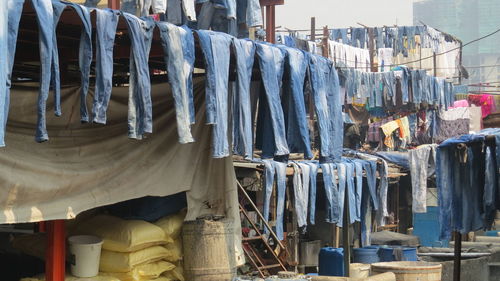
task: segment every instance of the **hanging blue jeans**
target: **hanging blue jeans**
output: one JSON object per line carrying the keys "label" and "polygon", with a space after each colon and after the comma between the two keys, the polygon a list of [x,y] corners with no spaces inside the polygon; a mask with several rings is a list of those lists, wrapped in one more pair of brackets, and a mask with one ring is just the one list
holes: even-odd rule
{"label": "hanging blue jeans", "polygon": [[356,212],[354,218],[355,221],[360,221],[361,219],[361,204],[363,189],[363,162],[359,160],[353,160],[354,164],[356,180],[355,191],[355,200]]}
{"label": "hanging blue jeans", "polygon": [[269,119],[265,118],[265,123],[270,124],[272,128],[271,132],[264,131],[264,138],[262,146],[263,151],[263,155],[270,156],[276,155],[277,156],[289,154],[288,146],[286,140],[284,117],[283,110],[281,104],[280,92],[281,86],[281,80],[283,73],[283,55],[279,49],[270,45],[262,43],[256,43],[256,52],[261,72],[267,103],[267,107],[265,110]]}
{"label": "hanging blue jeans", "polygon": [[307,164],[303,163],[299,163],[291,162],[294,169],[293,181],[294,187],[295,211],[296,210],[298,227],[303,227],[307,225],[307,220],[309,195],[310,177],[310,168]]}
{"label": "hanging blue jeans", "polygon": [[213,53],[212,48],[210,35],[210,31],[199,30],[195,32],[197,32],[202,52],[204,56],[205,67],[206,71],[205,94],[206,98],[205,99],[206,108],[207,124],[216,124],[216,113],[217,115],[216,106],[217,99],[216,96],[216,73]]}
{"label": "hanging blue jeans", "polygon": [[246,23],[248,27],[251,27],[262,26],[263,24],[262,12],[259,0],[247,0],[246,19]]}
{"label": "hanging blue jeans", "polygon": [[80,100],[80,108],[81,122],[89,122],[89,117],[86,98],[88,93],[89,88],[89,84],[90,68],[92,60],[93,53],[92,48],[92,26],[90,12],[87,7],[72,3],[67,2],[67,5],[73,8],[80,18],[82,22],[83,26],[81,33],[80,39],[79,50],[79,66],[81,75]]}
{"label": "hanging blue jeans", "polygon": [[315,109],[317,117],[320,137],[321,147],[320,151],[324,161],[339,161],[342,155],[343,135],[343,127],[342,106],[340,100],[340,89],[338,75],[331,61],[316,55],[310,55],[309,65],[311,77],[312,92],[314,101]]}
{"label": "hanging blue jeans", "polygon": [[9,0],[7,6],[8,4],[8,32],[7,36],[8,44],[8,55],[6,88],[5,95],[2,93],[0,93],[0,105],[3,110],[3,114],[0,114],[1,119],[0,124],[0,144],[1,147],[5,146],[4,138],[5,134],[6,124],[8,118],[10,101],[10,93],[12,74],[14,63],[14,59],[16,51],[17,40],[20,20],[22,13],[24,2],[24,0]]}
{"label": "hanging blue jeans", "polygon": [[54,46],[53,50],[52,59],[52,66],[51,83],[54,94],[54,109],[56,117],[62,115],[61,109],[60,98],[60,76],[59,59],[57,37],[56,31],[59,20],[61,15],[63,11],[66,7],[65,3],[53,1],[52,4],[53,8],[54,24],[53,47]]}
{"label": "hanging blue jeans", "polygon": [[152,33],[154,29],[154,21],[150,18],[146,18],[142,20],[128,13],[121,13],[127,23],[131,44],[130,75],[128,120],[129,138],[140,139],[147,133],[152,133],[152,114],[151,91],[151,86],[148,63],[150,47],[151,47]]}
{"label": "hanging blue jeans", "polygon": [[289,75],[285,78],[290,82],[285,84],[284,89],[284,100],[285,120],[287,131],[287,142],[290,152],[300,153],[304,153],[304,157],[309,159],[313,157],[311,150],[310,143],[309,130],[307,120],[304,96],[304,84],[307,66],[306,56],[302,50],[281,46],[279,47],[286,53],[285,64],[285,68],[289,71],[285,72]]}
{"label": "hanging blue jeans", "polygon": [[[122,2],[120,8],[121,11],[134,15],[136,15],[138,7],[138,1],[136,0],[122,0]],[[172,1],[167,1],[170,2]]]}
{"label": "hanging blue jeans", "polygon": [[233,112],[233,150],[236,154],[244,156],[247,160],[253,158],[253,127],[250,96],[250,88],[252,73],[252,69],[254,64],[255,46],[253,42],[249,40],[239,39],[234,39],[233,44],[235,48],[236,57],[237,83],[236,91],[233,96],[234,101]]}
{"label": "hanging blue jeans", "polygon": [[326,222],[333,223],[341,223],[341,217],[343,210],[340,204],[340,199],[339,188],[336,180],[334,171],[336,166],[334,163],[322,163],[321,166],[323,177],[325,191],[326,197]]}
{"label": "hanging blue jeans", "polygon": [[97,28],[96,41],[96,60],[95,67],[96,75],[95,90],[93,106],[93,122],[101,124],[106,124],[106,114],[110,99],[113,85],[112,83],[113,73],[113,50],[115,37],[119,16],[119,12],[109,9],[95,9],[96,15],[96,24]]}
{"label": "hanging blue jeans", "polygon": [[[8,10],[8,1],[2,1],[0,4],[0,80],[2,83],[0,83],[0,109],[4,109],[6,100],[7,90],[7,83],[3,83],[8,79],[9,55],[9,47],[8,49],[9,41],[9,32],[8,28],[9,26],[8,19],[9,21]],[[2,126],[0,129],[0,145],[1,147],[5,146],[4,140],[5,132],[5,121],[3,120],[4,116],[1,112],[0,115],[0,126]]]}
{"label": "hanging blue jeans", "polygon": [[[277,188],[277,193],[278,201],[277,199],[276,234],[279,240],[283,240],[283,219],[285,203],[286,185],[286,163],[279,162],[271,160],[263,160],[265,167],[265,187],[264,198],[263,215],[265,220],[268,221],[269,219],[270,205],[270,201],[274,183],[274,177],[276,174]],[[268,229],[265,227],[265,233],[269,233]]]}
{"label": "hanging blue jeans", "polygon": [[213,151],[212,156],[215,158],[221,158],[229,156],[228,129],[228,104],[229,100],[228,96],[228,92],[230,57],[230,47],[232,39],[229,35],[222,33],[214,33],[210,34],[212,51],[215,59],[214,60],[216,104],[216,123],[213,129]]}
{"label": "hanging blue jeans", "polygon": [[345,203],[346,191],[347,180],[346,176],[347,172],[346,164],[344,163],[337,163],[336,165],[337,169],[338,183],[338,199],[339,213],[339,217],[337,225],[340,227],[343,227],[343,225],[344,219],[343,221],[345,211],[344,210]]}
{"label": "hanging blue jeans", "polygon": [[366,29],[364,28],[352,28],[351,30],[351,34],[352,46],[357,47],[364,49],[365,48],[366,34]]}
{"label": "hanging blue jeans", "polygon": [[[485,169],[484,186],[483,207],[486,225],[491,225],[494,221],[496,213],[497,207],[500,201],[497,201],[500,195],[499,192],[499,187],[497,177],[499,177],[498,173],[498,169],[496,161],[496,157],[494,151],[494,147],[490,146],[486,146],[485,153]],[[498,151],[500,148],[496,147]]]}
{"label": "hanging blue jeans", "polygon": [[35,138],[36,142],[43,142],[48,140],[48,136],[46,128],[46,104],[50,87],[51,79],[53,47],[54,23],[54,18],[52,4],[50,0],[35,0],[31,2],[36,12],[39,30],[39,40],[41,72],[39,94],[38,98],[37,121],[37,126]]}
{"label": "hanging blue jeans", "polygon": [[189,81],[192,74],[192,70],[191,66],[193,62],[189,58],[187,52],[189,48],[186,43],[186,37],[192,37],[192,33],[188,32],[182,28],[166,22],[156,22],[160,32],[162,45],[164,52],[164,58],[168,74],[168,77],[172,90],[176,112],[177,129],[180,143],[188,143],[195,142],[190,130],[191,120],[192,109],[190,105],[192,102],[192,98],[190,94]]}
{"label": "hanging blue jeans", "polygon": [[306,162],[306,163],[310,168],[310,178],[309,183],[310,181],[309,198],[309,220],[312,225],[316,224],[315,223],[315,213],[316,201],[317,179],[318,163],[314,162]]}

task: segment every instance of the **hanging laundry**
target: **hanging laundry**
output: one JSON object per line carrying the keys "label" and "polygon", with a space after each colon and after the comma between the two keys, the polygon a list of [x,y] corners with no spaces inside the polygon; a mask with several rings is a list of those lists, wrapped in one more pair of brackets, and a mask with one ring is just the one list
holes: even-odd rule
{"label": "hanging laundry", "polygon": [[[331,223],[341,223],[340,217],[343,210],[340,206],[340,200],[344,200],[340,196],[339,188],[335,176],[335,172],[336,164],[330,163],[320,163],[323,175],[323,179],[325,191],[326,207],[326,222]],[[339,179],[340,182],[340,176]]]}
{"label": "hanging laundry", "polygon": [[482,110],[482,118],[484,118],[490,114],[496,111],[496,106],[495,101],[493,95],[486,94],[476,95],[471,94],[469,95],[468,96],[468,102],[477,106],[480,106]]}
{"label": "hanging laundry", "polygon": [[158,22],[157,25],[160,31],[160,35],[164,53],[164,58],[168,74],[169,82],[171,86],[176,110],[177,129],[180,143],[186,143],[195,142],[191,132],[190,125],[194,123],[194,113],[192,81],[192,74],[194,66],[194,40],[191,31],[165,22]]}
{"label": "hanging laundry", "polygon": [[434,174],[436,157],[437,144],[421,145],[415,149],[409,151],[409,158],[412,187],[412,207],[413,213],[427,213],[427,179]]}
{"label": "hanging laundry", "polygon": [[106,114],[110,99],[113,85],[112,83],[113,71],[113,51],[114,43],[119,16],[119,12],[109,9],[95,9],[96,17],[97,34],[96,35],[96,61],[95,65],[96,77],[95,89],[92,113],[93,115],[93,122],[100,124],[106,124]]}
{"label": "hanging laundry", "polygon": [[[286,163],[279,162],[271,160],[263,160],[265,167],[265,180],[264,201],[263,212],[264,220],[267,221],[269,220],[270,205],[270,201],[274,183],[274,179],[276,175],[277,189],[277,197],[276,226],[276,234],[279,240],[284,240],[283,231],[283,214],[285,206],[286,182]],[[265,227],[265,233],[268,234],[269,230]]]}
{"label": "hanging laundry", "polygon": [[294,170],[293,180],[294,190],[295,205],[295,209],[297,216],[297,223],[299,228],[307,225],[308,204],[309,198],[310,176],[310,168],[307,164],[301,163],[291,162]]}
{"label": "hanging laundry", "polygon": [[309,161],[304,163],[309,166],[310,170],[310,177],[309,181],[310,185],[309,192],[309,220],[312,225],[316,224],[315,223],[315,218],[316,200],[317,182],[318,162]]}

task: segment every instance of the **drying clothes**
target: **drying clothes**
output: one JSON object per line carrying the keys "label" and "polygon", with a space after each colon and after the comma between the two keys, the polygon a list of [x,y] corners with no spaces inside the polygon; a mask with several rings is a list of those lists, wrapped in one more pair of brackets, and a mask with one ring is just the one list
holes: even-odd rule
{"label": "drying clothes", "polygon": [[[2,147],[6,145],[4,140],[5,134],[5,130],[9,112],[10,100],[10,94],[12,74],[16,49],[20,18],[23,10],[24,0],[9,0],[7,7],[8,11],[4,12],[6,16],[8,14],[7,44],[8,43],[7,75],[5,95],[4,96],[4,92],[0,92],[0,108],[3,108],[3,114],[0,114],[0,127],[1,125],[0,134],[0,146]],[[2,20],[6,19],[2,17]]]}
{"label": "drying clothes", "polygon": [[256,52],[261,72],[265,93],[265,100],[268,106],[261,106],[265,116],[260,115],[263,125],[263,140],[262,145],[263,155],[270,157],[289,154],[289,150],[287,145],[283,110],[281,105],[280,92],[282,80],[284,63],[284,58],[281,50],[271,45],[264,43],[256,43],[257,47]]}
{"label": "drying clothes", "polygon": [[128,13],[121,13],[126,21],[131,39],[130,79],[129,94],[129,108],[128,112],[129,138],[138,139],[142,139],[146,133],[152,133],[152,115],[151,92],[151,86],[148,62],[155,22],[150,18],[140,19]]}
{"label": "drying clothes", "polygon": [[380,128],[381,128],[385,136],[384,140],[384,144],[389,148],[393,148],[394,146],[394,141],[392,135],[392,134],[395,130],[399,128],[399,126],[398,122],[395,121],[391,121],[387,123],[382,125]]}
{"label": "drying clothes", "polygon": [[312,91],[316,115],[318,120],[318,125],[319,129],[321,146],[320,153],[325,161],[340,161],[342,153],[343,135],[343,127],[342,106],[340,102],[340,91],[338,75],[330,60],[316,55],[311,55],[309,63],[311,79]]}
{"label": "drying clothes", "polygon": [[306,112],[304,97],[304,85],[307,68],[307,56],[303,51],[288,47],[278,46],[286,55],[285,62],[286,73],[289,74],[284,78],[290,82],[285,84],[283,90],[283,106],[285,118],[287,142],[290,152],[295,153],[304,153],[304,157],[309,159],[313,157],[310,145],[310,140],[308,122]]}
{"label": "drying clothes", "polygon": [[462,119],[448,120],[442,119],[439,115],[436,119],[436,130],[433,134],[433,140],[438,143],[442,142],[449,138],[469,133],[469,127],[470,119]]}
{"label": "drying clothes", "polygon": [[470,117],[469,130],[473,132],[477,132],[481,131],[483,125],[482,124],[483,119],[482,118],[482,111],[481,107],[480,107],[473,106],[469,107],[469,115]]}
{"label": "drying clothes", "polygon": [[140,0],[139,3],[140,9],[140,13],[141,17],[146,17],[150,15],[150,9],[152,8],[154,14],[162,13],[166,13],[167,3],[168,0]]}
{"label": "drying clothes", "polygon": [[[196,21],[195,1],[196,0],[182,0],[182,6],[184,14],[189,21]],[[228,0],[229,2],[232,0]],[[171,0],[167,0],[169,1]]]}
{"label": "drying clothes", "polygon": [[250,89],[252,70],[254,63],[255,49],[255,45],[252,41],[243,39],[233,39],[233,44],[235,48],[237,76],[236,81],[237,85],[233,97],[234,102],[233,107],[233,150],[236,154],[244,156],[247,160],[253,158],[253,127],[251,107],[250,96]]}
{"label": "drying clothes", "polygon": [[106,124],[106,114],[110,99],[113,83],[112,85],[113,69],[113,50],[117,25],[118,25],[119,13],[116,11],[108,9],[95,9],[96,17],[97,34],[96,35],[96,61],[95,65],[96,77],[95,89],[92,113],[93,115],[93,122],[101,124]]}
{"label": "drying clothes", "polygon": [[[58,49],[54,47],[52,57],[52,63],[51,84],[54,95],[54,106],[55,116],[62,116],[61,105],[61,99],[60,101],[61,90],[60,73]],[[54,23],[53,46],[58,46],[57,39],[57,35],[56,33],[57,27],[60,17],[66,6],[64,3],[58,2],[52,2]]]}
{"label": "drying clothes", "polygon": [[361,221],[361,205],[362,201],[363,185],[363,161],[357,160],[353,160],[355,171],[356,182],[355,189],[355,199],[356,213],[354,217],[355,222],[356,221]]}
{"label": "drying clothes", "polygon": [[89,7],[93,7],[93,8],[97,7],[98,3],[102,0],[85,0],[84,6]]}
{"label": "drying clothes", "polygon": [[459,101],[455,101],[453,104],[454,109],[456,107],[469,107],[469,104],[467,100],[457,100]]}
{"label": "drying clothes", "polygon": [[310,176],[310,166],[303,163],[299,163],[291,162],[294,170],[293,181],[294,189],[295,207],[297,218],[298,227],[302,227],[307,225],[308,204],[309,198]]}
{"label": "drying clothes", "polygon": [[194,123],[194,114],[192,80],[192,75],[194,64],[194,44],[192,32],[183,28],[164,22],[158,22],[157,25],[160,31],[160,36],[164,52],[164,58],[167,70],[169,82],[171,86],[175,103],[177,127],[180,143],[186,143],[195,142],[191,132],[190,125]]}
{"label": "drying clothes", "polygon": [[167,0],[167,8],[166,13],[167,21],[175,25],[179,25],[183,24],[183,17],[182,12],[183,14],[182,7],[182,0]]}
{"label": "drying clothes", "polygon": [[470,94],[472,95],[468,95],[468,99],[469,103],[474,104],[481,107],[482,111],[482,118],[484,118],[490,114],[496,111],[496,107],[494,97],[493,95],[485,94],[478,95],[474,95]]}
{"label": "drying clothes", "polygon": [[310,182],[309,195],[309,220],[312,225],[316,224],[315,223],[315,215],[316,199],[317,179],[318,163],[316,162],[311,161],[309,162],[305,162],[305,164],[309,166],[310,170],[310,177],[309,184]]}
{"label": "drying clothes", "polygon": [[437,144],[421,145],[415,149],[409,151],[409,158],[412,187],[412,207],[413,213],[427,213],[426,205],[427,197],[427,178],[434,174],[435,166]]}
{"label": "drying clothes", "polygon": [[[277,189],[277,199],[276,234],[279,240],[283,240],[283,217],[285,205],[286,183],[286,163],[279,162],[271,160],[263,160],[265,167],[265,183],[264,198],[263,215],[265,220],[268,221],[269,217],[270,200],[273,188],[275,175],[276,175]],[[265,228],[265,233],[269,233],[269,229]]]}
{"label": "drying clothes", "polygon": [[455,108],[450,108],[447,110],[441,110],[439,113],[439,117],[444,120],[452,121],[458,119],[470,119],[470,112],[469,107],[459,107]]}
{"label": "drying clothes", "polygon": [[393,62],[393,54],[394,50],[391,48],[381,48],[377,50],[378,54],[378,58],[379,72],[389,71]]}
{"label": "drying clothes", "polygon": [[[336,165],[332,163],[323,163],[320,164],[322,171],[325,191],[326,207],[326,222],[331,223],[341,223],[340,216],[343,211],[340,207],[340,200],[344,200],[341,197],[340,199],[339,190],[337,183],[335,171]],[[340,176],[339,179],[340,182]]]}
{"label": "drying clothes", "polygon": [[[9,12],[8,1],[3,1],[0,4],[0,81],[8,81],[9,65],[9,29],[8,31],[9,24],[8,19],[9,21],[8,10]],[[7,89],[7,83],[0,83],[0,109],[3,109],[5,112],[6,105]],[[4,120],[4,115],[0,113],[0,145],[1,147],[5,146],[4,140],[5,132],[5,126],[6,120]]]}

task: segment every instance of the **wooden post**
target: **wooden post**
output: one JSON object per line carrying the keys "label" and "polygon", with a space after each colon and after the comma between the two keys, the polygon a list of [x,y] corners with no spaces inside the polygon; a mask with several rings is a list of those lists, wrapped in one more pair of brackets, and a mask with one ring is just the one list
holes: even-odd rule
{"label": "wooden post", "polygon": [[329,35],[328,26],[324,26],[323,29],[322,47],[322,53],[323,57],[329,58],[329,42],[328,44],[329,39]]}
{"label": "wooden post", "polygon": [[266,41],[274,44],[275,42],[275,6],[273,5],[268,5],[270,6],[266,6]]}
{"label": "wooden post", "polygon": [[456,231],[454,236],[455,240],[454,249],[454,253],[453,274],[453,281],[460,281],[461,277],[461,245],[462,239],[460,231]]}
{"label": "wooden post", "polygon": [[315,23],[315,17],[311,17],[311,28],[310,41],[315,41],[315,28],[316,30]]}
{"label": "wooden post", "polygon": [[460,40],[460,44],[459,61],[459,68],[460,66],[459,75],[459,84],[463,83],[462,82],[462,59],[463,61],[462,54],[463,48],[463,44]]}
{"label": "wooden post", "polygon": [[433,52],[433,66],[434,76],[437,77],[437,57],[435,52]]}
{"label": "wooden post", "polygon": [[65,281],[65,247],[66,243],[65,230],[65,220],[55,220],[46,222],[47,239],[46,258],[46,263],[45,267],[46,273],[46,281]]}
{"label": "wooden post", "polygon": [[350,221],[349,218],[350,214],[349,209],[349,198],[347,190],[345,191],[344,200],[344,209],[342,232],[343,242],[342,242],[344,253],[344,271],[345,271],[344,275],[345,277],[349,277],[350,264],[350,247],[349,226]]}
{"label": "wooden post", "polygon": [[374,32],[373,28],[368,28],[368,35],[369,39],[368,43],[370,58],[370,71],[373,72],[377,72],[378,68],[376,64],[375,65],[376,48],[374,40]]}

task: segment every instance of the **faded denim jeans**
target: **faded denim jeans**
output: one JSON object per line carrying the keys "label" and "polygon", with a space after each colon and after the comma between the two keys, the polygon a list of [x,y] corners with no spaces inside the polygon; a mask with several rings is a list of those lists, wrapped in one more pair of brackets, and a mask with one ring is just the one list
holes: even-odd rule
{"label": "faded denim jeans", "polygon": [[190,126],[193,123],[191,119],[191,114],[194,114],[194,108],[191,108],[192,100],[190,93],[189,81],[192,76],[192,66],[194,61],[190,60],[190,56],[185,52],[195,46],[189,46],[186,37],[193,37],[192,33],[188,33],[185,29],[181,28],[169,23],[163,22],[156,23],[160,30],[162,44],[164,52],[164,57],[167,69],[169,82],[171,86],[173,95],[176,112],[177,127],[180,143],[186,143],[195,142],[191,133]]}
{"label": "faded denim jeans", "polygon": [[337,166],[333,163],[322,163],[321,166],[323,177],[325,191],[326,207],[326,222],[333,223],[339,223],[339,221],[342,211],[339,200],[339,189],[335,175],[334,171]]}
{"label": "faded denim jeans", "polygon": [[96,42],[96,61],[95,65],[96,75],[95,90],[93,108],[93,122],[101,124],[106,124],[106,114],[110,99],[113,85],[112,83],[113,73],[113,50],[116,31],[119,17],[119,13],[116,11],[108,9],[96,9],[96,23],[97,27]]}
{"label": "faded denim jeans", "polygon": [[[277,196],[278,200],[277,204],[276,227],[276,234],[279,240],[283,240],[283,217],[285,205],[286,183],[286,165],[288,164],[271,160],[263,160],[265,167],[265,183],[264,198],[263,215],[265,220],[268,221],[269,219],[270,205],[270,201],[274,183],[274,178],[276,174],[277,190]],[[269,232],[267,228],[264,228],[267,235]]]}
{"label": "faded denim jeans", "polygon": [[412,187],[412,207],[413,213],[426,213],[427,211],[426,205],[427,195],[427,178],[433,174],[435,169],[436,149],[438,145],[425,145],[409,151],[409,158]]}
{"label": "faded denim jeans", "polygon": [[255,49],[255,45],[253,41],[242,39],[233,39],[233,44],[235,49],[236,57],[237,83],[236,90],[233,96],[234,101],[233,110],[233,150],[236,154],[244,156],[247,160],[253,158],[253,127],[250,96],[250,90],[252,70],[254,63]]}
{"label": "faded denim jeans", "polygon": [[256,43],[257,48],[256,52],[258,59],[265,91],[266,100],[268,105],[267,110],[267,117],[270,119],[265,122],[272,127],[271,134],[264,133],[263,154],[267,156],[277,156],[289,154],[288,146],[286,140],[286,136],[283,110],[281,104],[280,92],[281,86],[281,80],[283,73],[283,56],[280,49],[264,43]]}
{"label": "faded denim jeans", "polygon": [[[2,1],[0,4],[0,81],[7,81],[8,76],[9,58],[9,50],[8,45],[9,45],[8,22],[9,18],[8,13],[8,1]],[[7,92],[8,88],[6,83],[0,83],[0,108],[5,109]],[[0,129],[0,147],[6,146],[4,141],[5,135],[5,115],[0,114],[0,126],[2,126]]]}
{"label": "faded denim jeans", "polygon": [[295,206],[296,211],[298,227],[303,227],[307,225],[307,216],[309,196],[310,178],[310,166],[304,163],[299,163],[291,162],[294,170],[293,181],[294,190]]}
{"label": "faded denim jeans", "polygon": [[152,38],[152,32],[154,28],[154,21],[150,18],[145,21],[127,13],[121,13],[126,20],[129,31],[129,35],[132,42],[130,65],[129,107],[128,112],[128,122],[129,138],[140,139],[147,133],[152,133],[152,114],[151,91],[151,87],[148,62]]}

